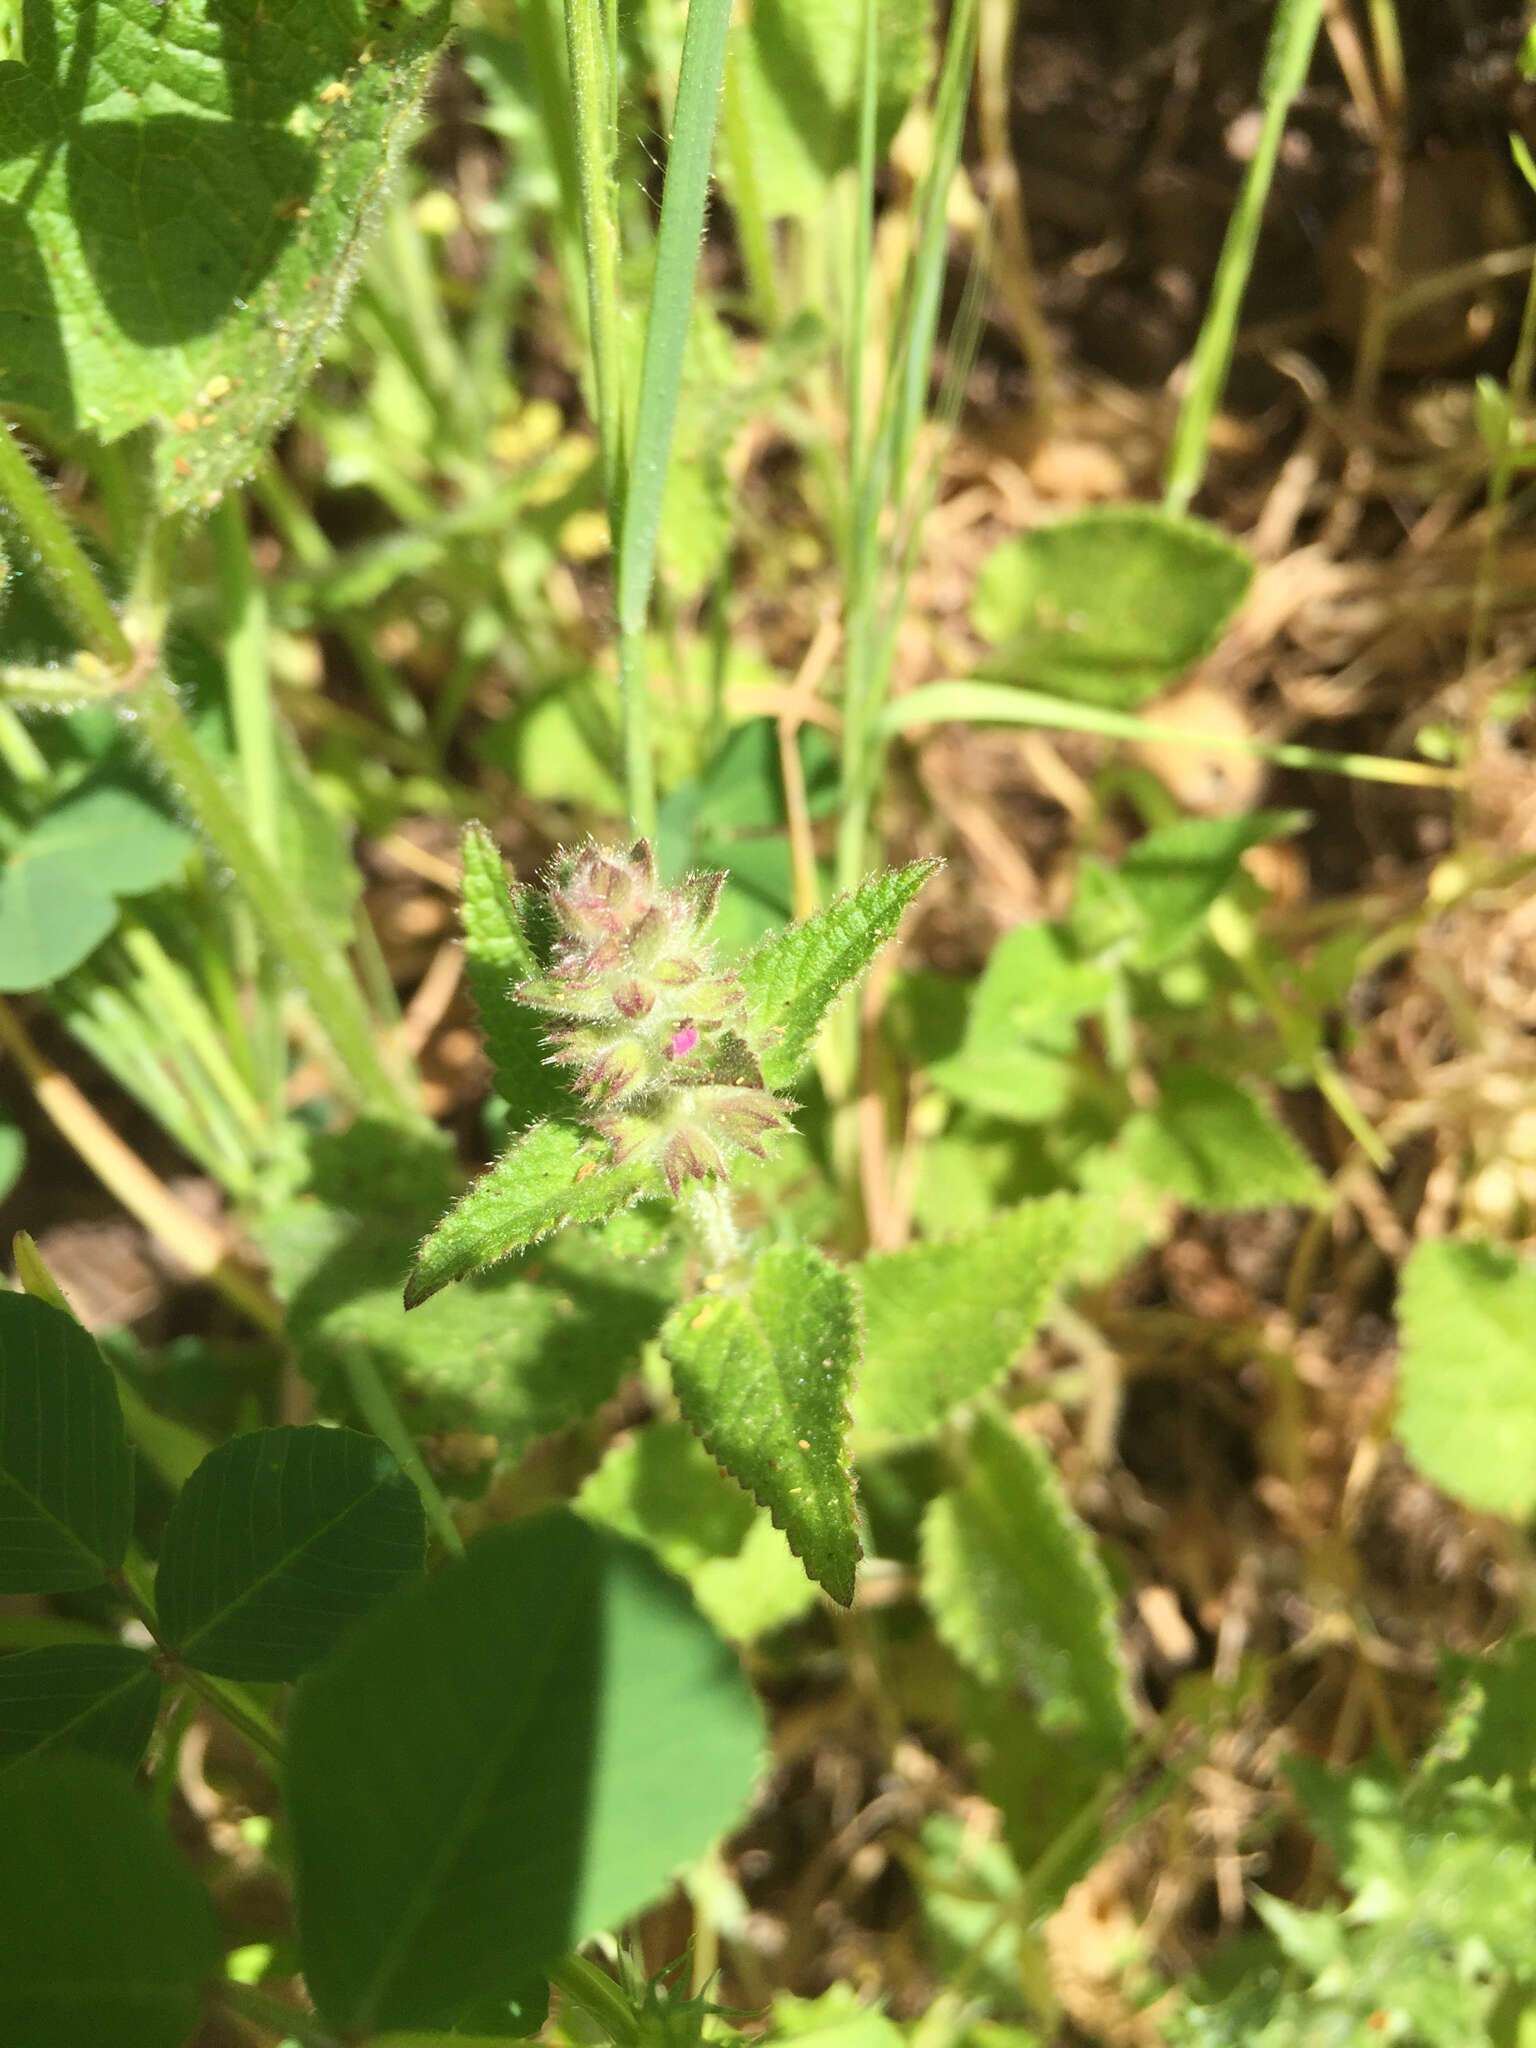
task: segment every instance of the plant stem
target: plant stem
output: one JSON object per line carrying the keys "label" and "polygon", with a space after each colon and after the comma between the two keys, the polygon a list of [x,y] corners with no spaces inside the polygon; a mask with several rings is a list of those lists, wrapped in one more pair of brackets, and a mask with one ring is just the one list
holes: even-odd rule
{"label": "plant stem", "polygon": [[1186,510],[1203,480],[1208,451],[1210,425],[1226,385],[1232,359],[1239,313],[1253,264],[1265,207],[1290,109],[1305,80],[1324,11],[1324,0],[1278,0],[1265,57],[1262,86],[1263,118],[1260,134],[1227,229],[1207,312],[1190,361],[1188,380],[1168,460],[1164,504],[1172,511]]}
{"label": "plant stem", "polygon": [[462,1558],[466,1547],[447,1503],[430,1472],[373,1362],[355,1347],[348,1348],[343,1367],[352,1395],[368,1427],[379,1437],[417,1488],[425,1513],[451,1555]]}
{"label": "plant stem", "polygon": [[237,2017],[249,2021],[267,2033],[302,2043],[304,2048],[341,2048],[338,2040],[312,2014],[299,2010],[253,1986],[226,1979],[220,1981],[214,1992],[215,1999]]}
{"label": "plant stem", "polygon": [[239,492],[230,491],[214,514],[211,523],[224,611],[226,675],[235,746],[240,765],[252,838],[269,861],[277,859],[279,836],[279,786],[276,732],[267,665],[267,606],[263,587],[253,574],[244,507]]}
{"label": "plant stem", "polygon": [[616,542],[621,523],[625,469],[618,285],[619,250],[606,45],[601,0],[565,0],[565,22],[571,106],[587,277],[590,339],[604,486],[611,532]]}
{"label": "plant stem", "polygon": [[36,474],[8,424],[0,420],[0,505],[34,553],[35,565],[50,592],[91,651],[114,668],[126,668],[132,661],[133,649],[87,557],[47,487]]}
{"label": "plant stem", "polygon": [[283,1759],[282,1739],[274,1724],[236,1685],[177,1663],[176,1677],[209,1704],[261,1754],[274,1766],[281,1766]]}
{"label": "plant stem", "polygon": [[236,877],[269,946],[287,965],[307,997],[316,1021],[368,1107],[397,1119],[407,1106],[401,1085],[385,1068],[358,990],[331,941],[313,921],[308,905],[261,852],[243,815],[194,734],[169,679],[157,667],[146,680],[140,699],[141,729],[158,762],[212,849]]}

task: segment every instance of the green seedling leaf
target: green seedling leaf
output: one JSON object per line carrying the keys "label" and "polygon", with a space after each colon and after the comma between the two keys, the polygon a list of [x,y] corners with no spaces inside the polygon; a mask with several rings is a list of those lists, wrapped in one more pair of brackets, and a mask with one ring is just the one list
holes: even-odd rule
{"label": "green seedling leaf", "polygon": [[818,1030],[840,994],[861,977],[883,945],[893,936],[904,912],[941,863],[924,860],[873,878],[813,917],[774,936],[741,964],[741,978],[756,1021],[780,1034],[762,1062],[765,1083],[774,1088],[790,1085],[809,1060]]}
{"label": "green seedling leaf", "polygon": [[1155,1109],[1133,1113],[1121,1130],[1117,1152],[1092,1162],[1084,1174],[1084,1184],[1096,1191],[1113,1192],[1126,1182],[1170,1196],[1194,1209],[1245,1211],[1281,1204],[1321,1205],[1327,1198],[1327,1185],[1293,1138],[1257,1096],[1225,1078],[1194,1066],[1168,1068],[1161,1077],[1161,1098]]}
{"label": "green seedling leaf", "polygon": [[220,1943],[208,1895],[126,1774],[97,1757],[59,1755],[33,1759],[0,1777],[0,2036],[9,2048],[81,2048],[84,2043],[111,2043],[113,2048],[183,2048],[198,2020],[201,1986],[219,1973]]}
{"label": "green seedling leaf", "polygon": [[300,1684],[289,1726],[289,1809],[295,1844],[300,1949],[306,1981],[321,2011],[336,2029],[447,2027],[491,1998],[516,1998],[532,1976],[644,1906],[740,1816],[759,1772],[762,1718],[732,1656],[679,1587],[642,1552],[559,1510],[496,1529],[474,1541],[465,1560],[397,1593]]}
{"label": "green seedling leaf", "polygon": [[[857,162],[861,72],[861,7],[853,5],[830,7],[813,0],[763,0],[732,36],[731,58],[751,165],[765,202],[775,216],[810,216],[823,206],[831,180]],[[925,87],[933,59],[933,11],[931,0],[877,0],[877,86],[876,149],[883,157],[911,100]]]}
{"label": "green seedling leaf", "polygon": [[1102,1008],[1114,985],[1107,970],[1075,958],[1060,928],[1039,922],[1016,927],[998,942],[974,994],[959,1049],[929,1063],[929,1076],[941,1090],[986,1115],[1016,1122],[1040,1122],[1055,1116],[1065,1106],[1072,1085],[1068,1061],[1076,1045],[1078,1020]]}
{"label": "green seedling leaf", "polygon": [[445,1286],[474,1273],[571,1224],[603,1221],[646,1193],[659,1191],[642,1174],[612,1167],[605,1146],[566,1124],[540,1123],[523,1132],[426,1238],[405,1288],[405,1307],[414,1308]]}
{"label": "green seedling leaf", "polygon": [[21,992],[49,985],[83,961],[117,923],[116,899],[156,888],[176,877],[194,844],[189,833],[136,790],[104,779],[66,798],[35,825],[0,872],[0,991]]}
{"label": "green seedling leaf", "polygon": [[89,9],[36,9],[24,63],[0,66],[0,131],[8,140],[0,178],[0,266],[10,283],[0,325],[0,402],[41,414],[58,435],[89,428],[109,443],[151,422],[161,429],[154,463],[166,507],[201,506],[248,470],[292,406],[340,312],[383,199],[403,158],[449,10],[411,3],[387,14],[358,0],[318,8],[305,0],[180,0],[170,13],[155,0],[103,0]]}
{"label": "green seedling leaf", "polygon": [[1210,525],[1151,507],[1124,505],[1083,512],[999,544],[980,570],[973,606],[976,631],[999,647],[993,672],[1037,690],[1117,709],[1132,709],[1168,687],[1214,648],[1252,582],[1253,566],[1243,551]]}
{"label": "green seedling leaf", "polygon": [[800,1616],[815,1601],[815,1591],[772,1519],[717,1464],[691,1429],[679,1421],[655,1422],[614,1445],[578,1495],[578,1510],[597,1523],[645,1545],[670,1570],[686,1580],[706,1617],[726,1636],[747,1641]]}
{"label": "green seedling leaf", "polygon": [[1532,1371],[1533,1334],[1536,1330],[1536,1265],[1489,1241],[1427,1242],[1414,1248],[1403,1271],[1398,1302],[1402,1347],[1396,1435],[1424,1477],[1470,1507],[1524,1521],[1536,1513],[1536,1378]]}
{"label": "green seedling leaf", "polygon": [[463,837],[462,915],[467,969],[498,1090],[510,1108],[509,1126],[514,1132],[546,1118],[570,1119],[576,1110],[575,1099],[561,1070],[549,1061],[544,1022],[535,1011],[510,999],[513,986],[540,973],[540,964],[523,929],[500,851],[484,826],[470,824]]}
{"label": "green seedling leaf", "polygon": [[424,1563],[425,1525],[419,1495],[381,1442],[352,1430],[310,1425],[253,1430],[216,1448],[189,1479],[167,1521],[156,1588],[162,1638],[191,1667],[227,1677],[270,1682],[295,1679],[330,1652],[342,1633]]}
{"label": "green seedling leaf", "polygon": [[161,1680],[143,1653],[116,1643],[80,1643],[33,1649],[0,1658],[0,1775],[41,1752],[58,1749],[87,1752],[132,1769],[139,1763],[152,1732],[161,1696]]}
{"label": "green seedling leaf", "polygon": [[1295,832],[1305,821],[1305,814],[1258,812],[1234,819],[1183,819],[1143,835],[1113,869],[1095,861],[1084,861],[1070,923],[1073,936],[1086,956],[1124,956],[1136,968],[1151,969],[1163,964],[1198,934],[1209,911],[1235,879],[1244,853],[1257,844]]}
{"label": "green seedling leaf", "polygon": [[93,1340],[71,1317],[29,1296],[0,1293],[0,1593],[63,1591],[95,1586],[122,1561],[132,1521],[132,1458],[112,1377]]}
{"label": "green seedling leaf", "polygon": [[849,1277],[810,1247],[780,1244],[754,1259],[749,1279],[738,1292],[710,1293],[681,1305],[664,1327],[661,1340],[683,1413],[713,1456],[770,1514],[810,1573],[843,1606],[852,1602],[859,1548],[847,1445],[847,1401],[860,1349],[857,1300]]}
{"label": "green seedling leaf", "polygon": [[964,1451],[962,1481],[930,1504],[922,1530],[922,1587],[937,1633],[965,1668],[990,1688],[1019,1688],[1030,1700],[1046,1733],[1070,1733],[1086,1754],[1106,1764],[1122,1761],[1133,1730],[1128,1685],[1114,1629],[1115,1595],[1089,1537],[1066,1501],[1048,1455],[1038,1442],[1015,1431],[1001,1410],[979,1412]]}
{"label": "green seedling leaf", "polygon": [[1013,1364],[1039,1324],[1079,1239],[1080,1204],[1060,1196],[1023,1206],[961,1237],[868,1256],[855,1271],[864,1309],[865,1356],[853,1412],[857,1430],[872,1437],[915,1438],[933,1431],[960,1404],[989,1390]]}

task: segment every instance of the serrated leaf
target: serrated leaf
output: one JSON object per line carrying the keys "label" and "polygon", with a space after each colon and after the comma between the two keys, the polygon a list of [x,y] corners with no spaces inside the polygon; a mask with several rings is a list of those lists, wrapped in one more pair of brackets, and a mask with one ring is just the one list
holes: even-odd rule
{"label": "serrated leaf", "polygon": [[221,1946],[208,1894],[123,1770],[96,1757],[58,1754],[33,1759],[0,1777],[0,2038],[8,2048],[81,2048],[88,2042],[119,2048],[183,2048],[198,2020],[202,1986],[219,1972]]}
{"label": "serrated leaf", "polygon": [[772,937],[741,964],[741,979],[757,1024],[779,1035],[762,1062],[764,1080],[771,1089],[789,1085],[808,1062],[819,1027],[841,993],[860,978],[882,946],[893,936],[906,909],[941,863],[925,859],[875,877],[813,917]]}
{"label": "serrated leaf", "polygon": [[92,1338],[69,1316],[29,1296],[0,1293],[0,1593],[62,1591],[94,1586],[122,1562],[131,1523],[133,1468],[113,1379]]}
{"label": "serrated leaf", "polygon": [[192,1668],[238,1679],[272,1682],[295,1679],[329,1653],[346,1629],[425,1563],[425,1522],[418,1493],[381,1442],[352,1430],[310,1425],[253,1430],[220,1446],[203,1461],[178,1497],[166,1526],[156,1587],[161,1637]]}
{"label": "serrated leaf", "polygon": [[1058,1196],[1022,1206],[963,1236],[868,1256],[855,1271],[864,1311],[865,1356],[853,1409],[855,1428],[873,1437],[914,1438],[931,1432],[961,1403],[987,1391],[1010,1368],[1037,1327],[1078,1242],[1082,1206],[1068,1197]]}
{"label": "serrated leaf", "polygon": [[1402,1338],[1399,1403],[1394,1431],[1423,1477],[1473,1508],[1524,1520],[1536,1513],[1536,1375],[1532,1366],[1536,1339],[1536,1266],[1501,1246],[1476,1240],[1416,1245],[1403,1270],[1397,1305]]}
{"label": "serrated leaf", "polygon": [[679,1306],[663,1329],[661,1340],[682,1412],[714,1457],[771,1515],[812,1577],[843,1605],[851,1604],[859,1550],[847,1436],[847,1401],[859,1353],[858,1305],[850,1279],[811,1247],[779,1244],[758,1255],[738,1292],[705,1295]]}
{"label": "serrated leaf", "polygon": [[540,1123],[523,1132],[434,1229],[420,1248],[403,1296],[407,1309],[415,1308],[444,1286],[481,1270],[568,1225],[603,1221],[646,1193],[659,1191],[648,1176],[611,1166],[606,1145],[565,1124]]}
{"label": "serrated leaf", "polygon": [[140,894],[174,878],[194,845],[190,834],[139,791],[104,778],[75,793],[44,815],[10,856],[0,877],[0,991],[21,992],[49,985],[80,964],[116,924],[116,898]]}
{"label": "serrated leaf", "polygon": [[979,572],[972,614],[978,633],[999,646],[992,671],[1026,686],[1089,703],[1131,710],[1166,687],[1213,649],[1251,584],[1253,563],[1228,537],[1203,522],[1148,506],[1119,505],[1082,512],[998,544]]}
{"label": "serrated leaf", "polygon": [[467,969],[498,1091],[510,1109],[509,1128],[514,1133],[546,1118],[571,1119],[577,1108],[576,1099],[560,1069],[547,1058],[543,1021],[537,1012],[510,999],[513,986],[540,973],[540,967],[522,927],[502,856],[485,827],[470,824],[463,835],[462,915]]}
{"label": "serrated leaf", "polygon": [[98,6],[29,9],[25,62],[0,65],[0,129],[8,143],[0,174],[0,265],[9,283],[0,323],[0,401],[42,414],[59,434],[88,427],[110,442],[152,421],[163,428],[155,456],[161,498],[170,509],[200,505],[247,471],[293,405],[354,278],[363,246],[411,137],[416,109],[446,25],[447,8],[407,4],[388,16],[358,0],[317,7],[303,0],[101,0]]}
{"label": "serrated leaf", "polygon": [[447,2027],[491,1997],[515,1997],[532,1975],[644,1906],[740,1816],[759,1770],[762,1718],[733,1657],[675,1583],[642,1552],[559,1510],[496,1529],[474,1541],[465,1559],[395,1595],[299,1686],[289,1729],[289,1814],[294,1836],[301,1963],[314,2000],[336,2029]]}
{"label": "serrated leaf", "polygon": [[930,1061],[927,1071],[938,1088],[983,1114],[1017,1122],[1040,1122],[1055,1116],[1067,1102],[1071,1084],[1070,1056],[1077,1042],[1077,1021],[1102,1007],[1112,993],[1112,976],[1100,966],[1075,959],[1060,927],[1040,921],[1017,926],[998,940],[973,995],[958,1049]]}
{"label": "serrated leaf", "polygon": [[[830,181],[857,161],[862,46],[860,7],[826,5],[820,0],[761,0],[733,36],[731,60],[751,162],[767,210],[774,215],[809,216],[825,202]],[[883,156],[910,101],[922,89],[932,65],[933,0],[877,0],[877,72],[876,149]]]}
{"label": "serrated leaf", "polygon": [[1120,1130],[1117,1158],[1108,1154],[1084,1168],[1084,1186],[1101,1193],[1115,1193],[1128,1181],[1138,1187],[1166,1194],[1193,1208],[1244,1211],[1280,1204],[1318,1205],[1327,1199],[1327,1184],[1296,1142],[1256,1094],[1219,1075],[1194,1067],[1170,1067],[1160,1076],[1160,1099],[1155,1109],[1136,1112]]}
{"label": "serrated leaf", "polygon": [[161,1680],[144,1653],[117,1643],[78,1643],[39,1648],[0,1658],[0,1774],[28,1758],[58,1748],[90,1753],[133,1769],[150,1739],[161,1696]]}
{"label": "serrated leaf", "polygon": [[1031,1701],[1045,1733],[1070,1734],[1086,1755],[1106,1765],[1123,1759],[1133,1730],[1128,1685],[1114,1627],[1115,1601],[1109,1580],[1085,1530],[1068,1504],[1048,1455],[1037,1441],[1016,1431],[1000,1410],[979,1411],[964,1450],[962,1480],[930,1504],[922,1529],[922,1591],[939,1636],[967,1670],[989,1687],[1021,1689]]}
{"label": "serrated leaf", "polygon": [[799,1616],[815,1601],[815,1590],[770,1517],[718,1465],[693,1431],[681,1422],[659,1421],[615,1443],[582,1488],[576,1504],[581,1514],[648,1547],[668,1569],[686,1579],[704,1614],[728,1637],[750,1640]]}

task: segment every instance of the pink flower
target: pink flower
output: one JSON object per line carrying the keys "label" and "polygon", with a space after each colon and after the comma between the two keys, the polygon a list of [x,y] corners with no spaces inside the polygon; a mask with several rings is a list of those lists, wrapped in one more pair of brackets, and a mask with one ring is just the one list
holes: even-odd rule
{"label": "pink flower", "polygon": [[680,1058],[695,1050],[699,1043],[700,1035],[697,1027],[690,1020],[672,1033],[669,1043],[669,1055],[674,1058]]}

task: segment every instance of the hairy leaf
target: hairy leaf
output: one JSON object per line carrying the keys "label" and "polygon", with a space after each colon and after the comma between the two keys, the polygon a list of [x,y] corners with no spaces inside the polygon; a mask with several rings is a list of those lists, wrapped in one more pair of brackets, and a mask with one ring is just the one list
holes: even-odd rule
{"label": "hairy leaf", "polygon": [[928,1062],[929,1076],[943,1091],[984,1114],[1018,1122],[1040,1122],[1055,1116],[1067,1101],[1072,1080],[1068,1060],[1076,1044],[1078,1020],[1101,1007],[1109,997],[1113,979],[1102,967],[1075,959],[1060,928],[1040,921],[1017,926],[998,941],[973,995],[959,1047]]}
{"label": "hairy leaf", "polygon": [[979,1412],[963,1454],[963,1478],[929,1506],[922,1531],[922,1588],[938,1634],[963,1665],[989,1687],[1019,1687],[1031,1701],[1047,1734],[1070,1733],[1086,1755],[1105,1764],[1122,1760],[1132,1728],[1128,1688],[1114,1628],[1115,1600],[1109,1581],[1086,1532],[1067,1503],[1049,1458],[1038,1442],[1015,1431],[1000,1410]]}
{"label": "hairy leaf", "polygon": [[1531,1367],[1536,1326],[1536,1265],[1488,1241],[1426,1242],[1415,1247],[1403,1271],[1398,1303],[1402,1348],[1396,1434],[1424,1477],[1471,1507],[1526,1521],[1536,1510],[1536,1378]]}
{"label": "hairy leaf", "polygon": [[540,973],[540,964],[523,929],[500,850],[482,825],[470,824],[463,836],[462,916],[465,936],[466,970],[475,999],[498,1090],[510,1109],[509,1128],[515,1132],[546,1118],[571,1118],[577,1102],[561,1070],[548,1060],[544,1022],[535,1011],[510,999],[513,986]]}
{"label": "hairy leaf", "polygon": [[204,1460],[180,1494],[166,1526],[156,1588],[162,1638],[192,1667],[224,1676],[259,1681],[293,1680],[330,1652],[344,1631],[425,1561],[425,1523],[419,1495],[381,1442],[351,1430],[312,1425],[253,1430],[218,1447]]}
{"label": "hairy leaf", "polygon": [[539,1123],[522,1133],[428,1236],[420,1248],[403,1296],[407,1310],[419,1305],[444,1286],[479,1271],[568,1225],[601,1221],[658,1187],[639,1172],[612,1167],[606,1145],[565,1124]]}
{"label": "hairy leaf", "polygon": [[853,1410],[857,1429],[872,1436],[914,1438],[935,1429],[957,1405],[988,1390],[1014,1362],[1042,1318],[1079,1238],[1081,1209],[1071,1198],[1058,1196],[1022,1206],[965,1235],[868,1256],[855,1271],[864,1309],[865,1357]]}
{"label": "hairy leaf", "polygon": [[161,1696],[161,1680],[144,1653],[117,1643],[62,1644],[0,1657],[0,1773],[29,1757],[56,1748],[87,1752],[132,1768],[136,1766],[150,1738]]}
{"label": "hairy leaf", "polygon": [[662,1342],[682,1411],[711,1453],[770,1513],[813,1578],[845,1606],[852,1601],[859,1549],[847,1437],[847,1400],[859,1353],[859,1322],[856,1296],[848,1276],[810,1247],[779,1244],[758,1255],[739,1291],[705,1294],[679,1307],[662,1330]]}
{"label": "hairy leaf", "polygon": [[201,505],[247,471],[293,405],[354,278],[366,239],[407,146],[448,10],[411,1],[388,13],[362,0],[193,0],[109,0],[59,7],[37,0],[25,10],[25,62],[0,64],[0,131],[8,145],[0,174],[0,264],[9,284],[0,318],[0,402],[42,414],[57,433],[89,428],[110,442],[151,421],[162,428],[155,464],[167,506]]}
{"label": "hairy leaf", "polygon": [[154,1816],[150,1805],[118,1767],[92,1756],[56,1754],[29,1760],[0,1778],[0,2038],[8,2048],[80,2048],[98,2042],[116,2048],[183,2048],[198,2019],[201,1986],[218,1973],[222,1950],[208,1894]]}
{"label": "hairy leaf", "polygon": [[560,1510],[496,1529],[476,1540],[464,1561],[398,1593],[301,1684],[290,1721],[289,1808],[295,1841],[301,1961],[314,1999],[336,2029],[445,2027],[491,1997],[516,1997],[531,1975],[641,1908],[738,1818],[758,1773],[762,1719],[732,1656],[679,1588],[643,1553]]}
{"label": "hairy leaf", "polygon": [[977,631],[1000,647],[993,670],[1022,685],[1095,704],[1130,710],[1164,689],[1214,647],[1252,582],[1253,566],[1243,551],[1211,525],[1148,506],[1121,505],[1085,511],[1002,542],[982,565],[972,612]]}
{"label": "hairy leaf", "polygon": [[0,1593],[66,1591],[94,1585],[122,1562],[131,1523],[132,1458],[112,1377],[93,1340],[70,1316],[29,1296],[0,1293]]}
{"label": "hairy leaf", "polygon": [[742,964],[741,977],[757,1024],[780,1034],[762,1064],[764,1080],[771,1089],[789,1085],[808,1062],[819,1027],[841,993],[860,978],[882,946],[893,936],[904,912],[940,863],[924,860],[872,878],[815,916],[772,937]]}
{"label": "hairy leaf", "polygon": [[1116,1151],[1092,1162],[1084,1173],[1084,1185],[1099,1193],[1117,1193],[1125,1183],[1168,1195],[1193,1208],[1245,1211],[1277,1204],[1319,1205],[1327,1198],[1327,1184],[1290,1134],[1255,1093],[1200,1067],[1168,1067],[1160,1077],[1160,1100],[1154,1109],[1135,1112],[1122,1127]]}

